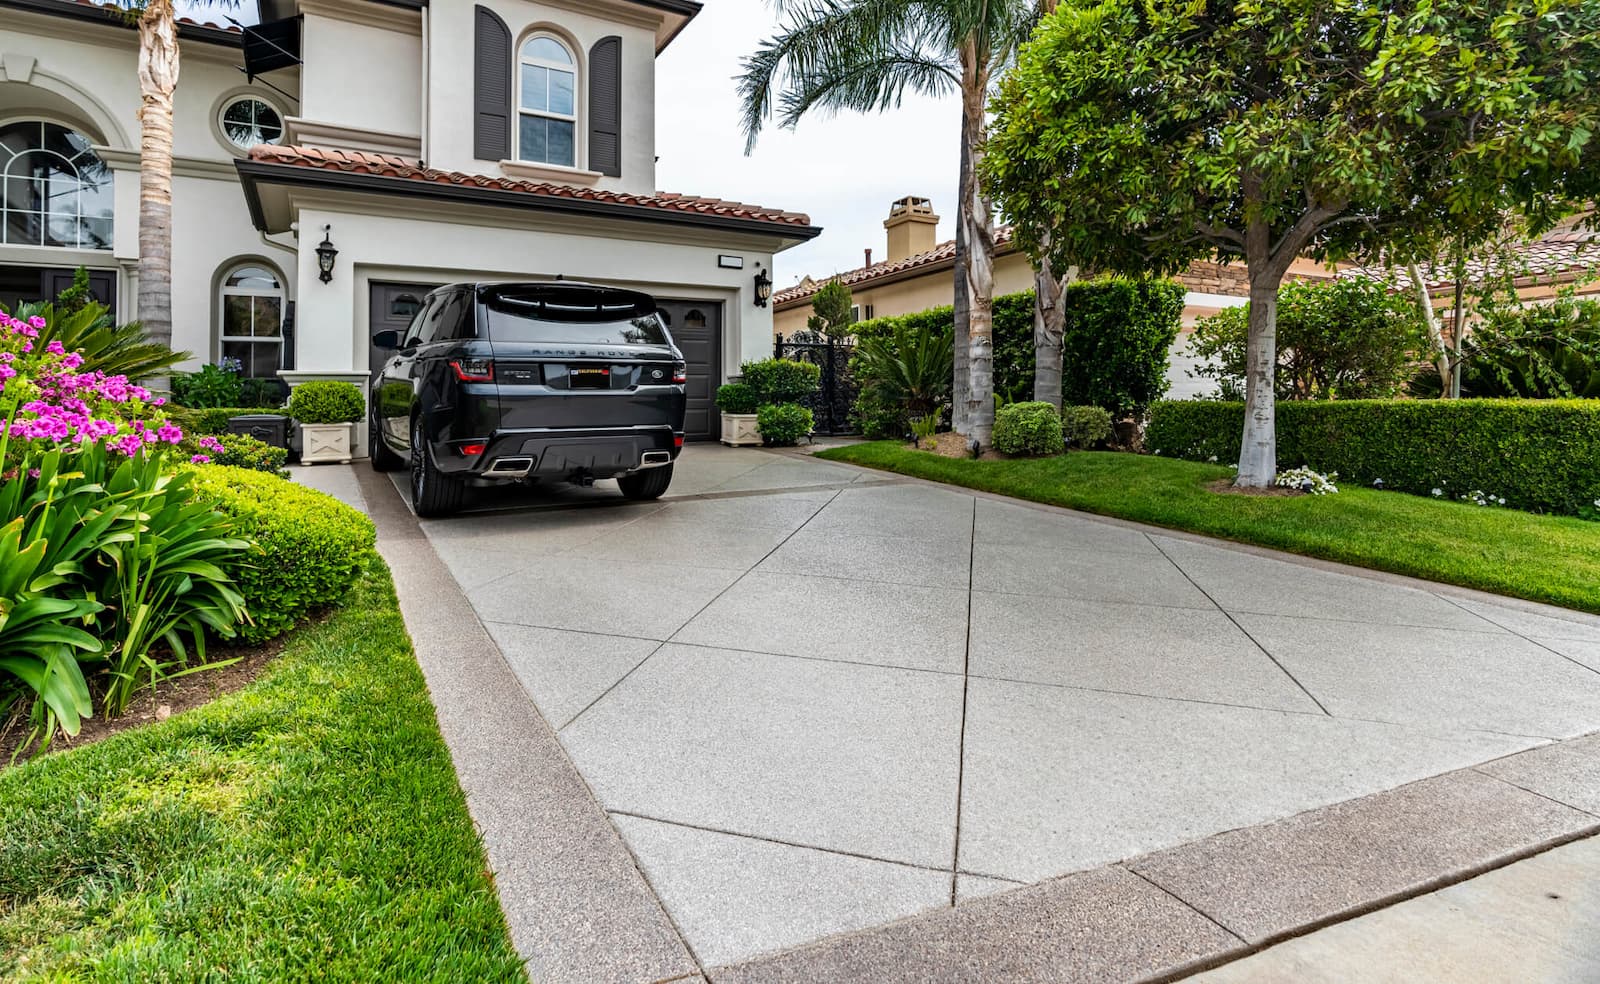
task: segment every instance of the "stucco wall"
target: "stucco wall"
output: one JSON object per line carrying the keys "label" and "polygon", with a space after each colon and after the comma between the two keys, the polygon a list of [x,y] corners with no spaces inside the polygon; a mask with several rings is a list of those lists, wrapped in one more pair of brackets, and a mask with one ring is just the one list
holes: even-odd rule
{"label": "stucco wall", "polygon": [[[566,7],[523,0],[482,0],[482,4],[497,13],[510,28],[516,52],[526,36],[542,28],[567,39],[580,60],[578,150],[579,168],[587,167],[588,54],[596,42],[613,34],[622,38],[622,177],[600,179],[595,187],[641,194],[655,192],[655,32],[651,26],[580,13]],[[473,61],[474,3],[456,0],[448,4],[434,4],[429,11],[428,42],[428,131],[423,154],[432,166],[476,173],[499,173],[498,162],[473,157]]]}
{"label": "stucco wall", "polygon": [[[630,238],[446,222],[325,207],[301,209],[300,228],[319,230],[328,223],[341,254],[332,284],[317,282],[314,240],[303,235],[299,260],[301,284],[296,368],[313,371],[364,371],[368,357],[368,294],[371,281],[429,282],[565,278],[634,287],[664,298],[723,301],[723,371],[733,375],[742,359],[771,356],[772,312],[753,303],[753,272],[759,263],[771,267],[771,254],[733,250],[726,246],[640,241],[646,230],[635,230]],[[717,255],[734,252],[745,257],[746,270],[720,270]]]}
{"label": "stucco wall", "polygon": [[423,71],[420,17],[413,32],[398,17],[393,24],[358,23],[309,11],[304,14],[302,51],[305,92],[297,116],[313,121],[417,138],[422,134],[422,97]]}

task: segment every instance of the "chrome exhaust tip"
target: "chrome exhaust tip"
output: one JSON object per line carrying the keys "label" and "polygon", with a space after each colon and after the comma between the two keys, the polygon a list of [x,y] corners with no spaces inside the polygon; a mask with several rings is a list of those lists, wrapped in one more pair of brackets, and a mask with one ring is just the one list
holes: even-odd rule
{"label": "chrome exhaust tip", "polygon": [[641,457],[640,468],[656,467],[671,464],[671,452],[662,450],[645,451]]}
{"label": "chrome exhaust tip", "polygon": [[485,471],[484,475],[496,477],[523,477],[533,468],[533,459],[528,457],[505,457],[494,460]]}

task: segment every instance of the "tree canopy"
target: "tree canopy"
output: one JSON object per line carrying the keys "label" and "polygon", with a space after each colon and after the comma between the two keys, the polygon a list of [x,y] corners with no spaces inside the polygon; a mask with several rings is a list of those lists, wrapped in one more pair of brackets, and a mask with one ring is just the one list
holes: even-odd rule
{"label": "tree canopy", "polygon": [[1296,257],[1427,259],[1444,238],[1466,245],[1493,234],[1508,212],[1524,214],[1536,232],[1572,207],[1562,196],[1600,189],[1595,134],[1600,128],[1600,5],[1591,0],[1338,0],[1071,0],[1044,20],[1000,88],[983,175],[1026,248],[1044,251],[1056,265],[1131,273],[1171,273],[1208,254],[1245,260],[1251,292],[1246,429],[1239,484],[1267,485],[1275,468],[1273,417],[1277,287]]}

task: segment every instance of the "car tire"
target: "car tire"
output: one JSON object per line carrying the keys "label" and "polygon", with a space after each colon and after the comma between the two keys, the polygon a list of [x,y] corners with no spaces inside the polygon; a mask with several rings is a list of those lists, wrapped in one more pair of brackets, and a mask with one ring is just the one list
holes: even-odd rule
{"label": "car tire", "polygon": [[640,501],[654,500],[662,496],[667,490],[672,479],[673,465],[668,464],[617,477],[618,484],[624,496],[631,500]]}
{"label": "car tire", "polygon": [[441,473],[434,464],[419,416],[412,424],[410,479],[413,506],[418,516],[425,518],[448,516],[459,510],[465,491],[465,484],[458,479]]}
{"label": "car tire", "polygon": [[382,439],[380,425],[369,420],[369,460],[373,471],[381,473],[395,472],[405,466],[406,462],[396,453],[387,446],[386,442]]}

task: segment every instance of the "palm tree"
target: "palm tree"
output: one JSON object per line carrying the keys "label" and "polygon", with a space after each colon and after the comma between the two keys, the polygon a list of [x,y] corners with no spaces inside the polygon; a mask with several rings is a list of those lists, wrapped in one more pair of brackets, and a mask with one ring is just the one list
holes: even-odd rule
{"label": "palm tree", "polygon": [[977,179],[987,137],[986,104],[992,79],[1003,70],[1036,21],[1036,0],[774,0],[784,24],[745,61],[739,84],[748,149],[752,149],[764,125],[776,113],[780,125],[792,128],[810,110],[885,111],[897,107],[907,91],[929,95],[960,94],[962,118],[958,229],[957,233],[954,416],[958,432],[983,446],[990,444],[994,417],[992,316],[994,225],[992,205]]}
{"label": "palm tree", "polygon": [[137,314],[147,338],[155,344],[171,347],[171,237],[173,130],[173,96],[180,76],[176,16],[172,0],[120,0],[130,19],[136,21],[139,37],[138,75],[140,88],[140,206],[139,213]]}

